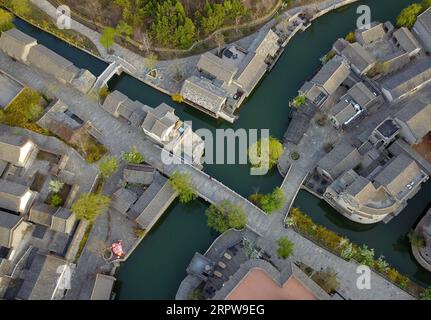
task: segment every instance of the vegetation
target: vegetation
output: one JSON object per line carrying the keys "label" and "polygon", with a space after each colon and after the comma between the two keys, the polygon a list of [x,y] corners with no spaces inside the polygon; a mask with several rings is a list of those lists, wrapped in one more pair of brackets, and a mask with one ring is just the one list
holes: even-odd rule
{"label": "vegetation", "polygon": [[114,156],[110,157],[107,157],[103,158],[99,164],[99,171],[103,179],[107,179],[111,177],[114,173],[118,171],[119,166],[119,162],[117,158]]}
{"label": "vegetation", "polygon": [[51,180],[48,187],[50,192],[55,193],[55,194],[60,192],[63,188],[64,187],[64,183],[58,180]]}
{"label": "vegetation", "polygon": [[346,260],[349,261],[353,259],[359,263],[369,266],[384,276],[388,279],[402,288],[407,289],[411,286],[413,286],[408,277],[402,275],[395,269],[390,267],[383,257],[375,258],[375,254],[373,249],[369,249],[366,245],[360,246],[355,244],[322,226],[316,224],[312,219],[297,208],[293,208],[287,221],[288,225],[309,238]]}
{"label": "vegetation", "polygon": [[345,40],[351,43],[357,42],[356,41],[356,36],[355,32],[350,32],[346,35]]}
{"label": "vegetation", "polygon": [[[84,157],[87,162],[91,164],[96,162],[100,160],[107,153],[107,149],[100,143],[88,134],[88,133],[84,133],[78,138],[76,143],[71,145],[74,148]],[[64,142],[68,143],[67,141]]]}
{"label": "vegetation", "polygon": [[279,210],[281,210],[286,203],[286,196],[284,192],[281,188],[275,188],[273,192],[266,195],[256,194],[250,196],[250,201],[254,203],[264,211],[270,214]]}
{"label": "vegetation", "polygon": [[107,211],[109,207],[111,199],[108,197],[100,194],[84,193],[79,198],[72,206],[72,211],[78,219],[84,220],[92,224],[97,218],[99,216]]}
{"label": "vegetation", "polygon": [[290,159],[294,160],[292,161],[297,161],[299,160],[301,156],[300,155],[297,151],[293,151],[290,155]]}
{"label": "vegetation", "polygon": [[297,96],[298,97],[293,98],[291,102],[290,101],[289,106],[294,108],[298,108],[304,105],[305,105],[307,99],[305,95],[301,93]]}
{"label": "vegetation", "polygon": [[224,201],[219,205],[212,205],[207,209],[206,213],[208,220],[208,226],[213,229],[220,233],[223,233],[228,230],[233,228],[238,230],[242,229],[246,226],[247,222],[247,218],[243,210],[239,207],[233,204],[228,201]]}
{"label": "vegetation", "polygon": [[424,290],[423,291],[420,295],[420,299],[423,300],[431,300],[431,288],[428,288]]}
{"label": "vegetation", "polygon": [[145,236],[146,232],[145,230],[138,227],[134,229],[134,234],[136,238],[143,238]]}
{"label": "vegetation", "polygon": [[426,245],[426,241],[425,237],[421,234],[413,230],[412,229],[408,235],[409,240],[412,246],[418,249],[424,248]]}
{"label": "vegetation", "polygon": [[278,246],[277,253],[278,257],[282,259],[287,259],[291,256],[293,255],[294,249],[294,243],[291,241],[290,241],[288,237],[281,237],[277,242]]}
{"label": "vegetation", "polygon": [[99,41],[100,41],[101,45],[107,49],[109,49],[113,46],[115,42],[115,38],[117,34],[117,30],[111,27],[106,27],[103,31]]}
{"label": "vegetation", "polygon": [[46,103],[39,93],[29,88],[24,88],[21,92],[4,110],[0,110],[0,123],[2,123],[11,126],[21,127],[38,133],[47,135],[48,131],[40,127],[35,122],[40,118],[44,111],[43,105]]}
{"label": "vegetation", "polygon": [[0,32],[6,31],[13,28],[14,26],[12,22],[13,22],[14,16],[10,13],[0,8]]}
{"label": "vegetation", "polygon": [[314,281],[324,290],[329,294],[333,293],[333,292],[337,291],[340,285],[337,278],[337,273],[332,268],[328,267],[323,271],[319,271],[315,273],[312,277],[313,281]]}
{"label": "vegetation", "polygon": [[99,91],[99,97],[100,101],[104,101],[106,99],[110,92],[108,87],[106,86],[102,87]]}
{"label": "vegetation", "polygon": [[192,184],[192,180],[190,175],[186,173],[174,172],[170,178],[170,184],[174,191],[178,192],[180,203],[187,203],[197,199],[198,195]]}
{"label": "vegetation", "polygon": [[29,15],[31,12],[31,8],[28,0],[5,0],[6,4],[10,6],[13,11],[14,12],[19,15]]}
{"label": "vegetation", "polygon": [[61,196],[57,194],[53,194],[50,198],[50,205],[56,207],[61,207],[59,206],[63,205],[63,200]]}
{"label": "vegetation", "polygon": [[172,96],[172,100],[177,103],[183,103],[184,101],[184,97],[180,94],[173,94]]}
{"label": "vegetation", "polygon": [[144,156],[140,153],[136,147],[133,147],[130,151],[123,154],[123,160],[131,164],[142,164],[145,160]]}
{"label": "vegetation", "polygon": [[[270,137],[270,139],[266,138],[259,141],[257,143],[250,147],[249,152],[249,158],[252,165],[256,167],[261,167],[267,164],[270,169],[274,167],[283,153],[283,146],[281,142],[276,138]],[[266,146],[267,145],[270,147],[266,150],[262,150],[262,146]]]}
{"label": "vegetation", "polygon": [[410,29],[413,28],[418,16],[423,12],[428,9],[431,5],[431,1],[429,0],[425,0],[420,3],[414,3],[402,10],[396,21],[397,27],[405,27]]}

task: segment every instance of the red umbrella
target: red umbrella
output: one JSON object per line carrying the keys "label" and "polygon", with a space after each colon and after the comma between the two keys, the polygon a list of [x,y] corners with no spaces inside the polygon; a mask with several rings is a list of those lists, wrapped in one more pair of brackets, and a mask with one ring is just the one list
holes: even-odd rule
{"label": "red umbrella", "polygon": [[117,257],[118,258],[124,257],[125,256],[125,252],[124,252],[122,244],[122,240],[119,240],[118,243],[113,243],[111,247],[112,251]]}

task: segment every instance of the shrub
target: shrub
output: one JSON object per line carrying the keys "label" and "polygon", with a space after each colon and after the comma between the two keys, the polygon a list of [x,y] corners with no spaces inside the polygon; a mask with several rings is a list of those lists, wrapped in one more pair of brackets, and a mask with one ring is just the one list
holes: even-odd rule
{"label": "shrub", "polygon": [[250,147],[249,152],[249,158],[251,163],[253,167],[266,167],[270,169],[274,167],[283,153],[283,145],[278,139],[271,137],[260,140],[257,143]]}
{"label": "shrub", "polygon": [[282,259],[286,259],[293,255],[294,249],[294,243],[291,241],[286,237],[282,237],[277,241],[278,247],[277,252],[278,256]]}
{"label": "shrub", "polygon": [[219,206],[212,205],[207,209],[206,213],[208,220],[208,227],[212,228],[220,233],[223,233],[228,230],[232,228],[237,229],[242,229],[246,226],[247,222],[247,218],[245,214],[241,208],[233,204],[228,201],[223,201]]}
{"label": "shrub", "polygon": [[350,32],[346,35],[345,40],[351,43],[357,42],[356,41],[356,36],[355,32]]}
{"label": "shrub", "polygon": [[397,18],[396,23],[398,27],[405,27],[411,29],[414,25],[417,19],[418,15],[422,13],[424,9],[422,5],[418,3],[414,3],[401,11],[400,15]]}
{"label": "shrub", "polygon": [[56,207],[58,207],[62,205],[63,204],[63,200],[61,196],[57,194],[53,194],[50,199],[50,205]]}
{"label": "shrub", "polygon": [[114,157],[106,157],[100,162],[99,167],[99,171],[101,175],[104,179],[110,178],[118,169],[119,167],[119,163],[117,158],[113,156]]}
{"label": "shrub", "polygon": [[174,191],[178,192],[180,203],[187,203],[197,199],[198,195],[192,184],[192,179],[190,175],[186,173],[174,172],[170,178],[170,184]]}
{"label": "shrub", "polygon": [[64,186],[64,183],[58,180],[53,180],[49,182],[49,186],[48,187],[50,192],[54,193],[56,194],[60,192]]}
{"label": "shrub", "polygon": [[268,213],[272,213],[276,211],[281,210],[286,203],[286,196],[284,192],[281,188],[276,188],[273,192],[267,195],[262,196],[260,200],[260,206],[264,212]]}
{"label": "shrub", "polygon": [[408,235],[409,240],[412,246],[419,249],[424,248],[426,245],[426,241],[425,237],[421,234],[413,230],[411,230]]}
{"label": "shrub", "polygon": [[3,32],[13,28],[14,26],[12,22],[13,22],[14,16],[10,13],[0,8],[0,32]]}
{"label": "shrub", "polygon": [[109,207],[111,201],[109,197],[101,195],[89,193],[83,193],[79,198],[72,206],[72,211],[78,219],[82,219],[87,221],[92,224],[97,218],[99,216],[107,211]]}
{"label": "shrub", "polygon": [[129,163],[134,164],[140,164],[144,162],[145,160],[144,156],[140,153],[136,147],[134,147],[128,152],[123,154],[123,160]]}
{"label": "shrub", "polygon": [[304,105],[306,105],[305,104],[307,100],[306,96],[304,94],[300,93],[297,97],[293,98],[291,102],[290,101],[289,106],[294,108],[298,108]]}

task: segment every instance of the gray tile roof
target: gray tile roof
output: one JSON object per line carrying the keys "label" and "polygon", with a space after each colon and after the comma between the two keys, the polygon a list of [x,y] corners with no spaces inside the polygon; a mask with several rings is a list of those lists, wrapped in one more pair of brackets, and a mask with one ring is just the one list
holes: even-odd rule
{"label": "gray tile roof", "polygon": [[359,165],[362,159],[360,154],[358,150],[345,141],[341,143],[336,145],[333,150],[329,153],[322,159],[318,163],[318,167],[331,175],[332,178],[335,179],[345,172],[354,168]]}
{"label": "gray tile roof", "polygon": [[20,216],[16,215],[6,212],[0,210],[0,247],[4,247],[9,248],[11,245],[11,240],[13,231],[23,219]]}
{"label": "gray tile roof", "polygon": [[408,68],[399,73],[382,83],[382,88],[390,93],[393,99],[396,100],[402,97],[425,83],[429,82],[431,79],[431,59],[424,59],[419,62],[412,65]]}
{"label": "gray tile roof", "polygon": [[228,95],[226,91],[216,86],[208,80],[203,78],[192,76],[184,82],[181,92],[181,94],[184,98],[184,99],[204,108],[214,114],[218,114],[221,110],[225,103]]}
{"label": "gray tile roof", "polygon": [[153,167],[146,165],[130,165],[130,164],[124,169],[123,176],[124,180],[128,182],[128,183],[149,185],[153,182],[155,173],[155,169]]}
{"label": "gray tile roof", "polygon": [[128,97],[116,89],[115,91],[111,92],[106,98],[102,106],[104,110],[105,110],[112,115],[116,117],[120,116],[119,115],[118,110],[121,104],[128,100]]}
{"label": "gray tile roof", "polygon": [[198,69],[208,73],[212,75],[218,79],[228,83],[233,79],[238,70],[238,68],[229,62],[218,57],[210,52],[207,52],[202,55],[198,63]]}
{"label": "gray tile roof", "polygon": [[57,286],[57,282],[60,276],[59,269],[68,264],[64,259],[50,255],[37,254],[34,258],[30,267],[30,268],[26,274],[24,281],[18,293],[17,298],[25,300],[52,300],[56,294]]}
{"label": "gray tile roof", "polygon": [[2,32],[0,39],[0,49],[13,58],[26,63],[25,59],[27,58],[29,48],[37,44],[37,40],[14,28],[8,31]]}
{"label": "gray tile roof", "polygon": [[422,175],[422,172],[417,164],[414,160],[403,154],[402,154],[390,161],[388,165],[381,171],[375,179],[375,183],[379,186],[383,186],[391,195],[400,200],[401,200],[400,194],[406,189],[407,184],[411,183],[415,178]]}
{"label": "gray tile roof", "polygon": [[111,276],[101,274],[97,274],[96,277],[95,282],[91,296],[90,300],[110,300],[114,284],[116,280],[117,279]]}
{"label": "gray tile roof", "polygon": [[150,108],[147,110],[147,114],[142,124],[142,128],[147,131],[155,135],[161,139],[167,130],[176,124],[180,119],[174,114],[175,110],[171,107],[164,103],[155,108]]}
{"label": "gray tile roof", "polygon": [[[8,162],[16,166],[24,166],[26,161],[30,155],[33,150],[35,150],[36,146],[31,140],[25,137],[21,136],[15,136],[4,133],[0,134],[0,160]],[[24,148],[27,144],[30,148]]]}
{"label": "gray tile roof", "polygon": [[421,47],[418,41],[413,35],[407,28],[404,27],[399,29],[393,34],[394,39],[395,39],[399,44],[403,50],[409,53],[411,53],[421,48]]}
{"label": "gray tile roof", "polygon": [[420,140],[427,134],[431,131],[431,104],[425,103],[419,100],[414,100],[402,108],[395,116],[396,119],[404,123],[411,131],[417,140]]}
{"label": "gray tile roof", "polygon": [[367,71],[377,62],[375,58],[364,48],[358,43],[354,43],[352,44],[348,44],[344,50],[341,53],[352,65],[356,67],[361,74]]}
{"label": "gray tile roof", "polygon": [[419,15],[417,19],[417,23],[420,23],[425,29],[428,33],[429,34],[431,34],[431,8],[430,8],[426,10],[426,11]]}
{"label": "gray tile roof", "polygon": [[32,192],[29,188],[23,185],[18,184],[14,182],[3,180],[5,179],[0,179],[0,208],[16,212],[25,213],[27,212],[35,197],[36,197],[36,193]]}
{"label": "gray tile roof", "polygon": [[138,199],[138,196],[132,191],[125,188],[121,188],[114,193],[112,197],[112,201],[111,205],[113,208],[121,213],[125,214],[132,206]]}
{"label": "gray tile roof", "polygon": [[333,94],[345,80],[346,80],[350,73],[350,69],[348,65],[341,59],[335,57],[326,63],[311,81],[313,83],[324,88],[329,95]]}
{"label": "gray tile roof", "polygon": [[383,23],[381,23],[373,22],[371,28],[367,29],[361,29],[357,31],[356,32],[356,37],[358,41],[359,42],[364,45],[367,45],[380,40],[384,38],[386,34]]}
{"label": "gray tile roof", "polygon": [[268,70],[268,66],[265,62],[267,56],[260,55],[256,53],[249,53],[244,59],[241,64],[240,70],[237,75],[236,81],[242,88],[248,94],[250,94]]}
{"label": "gray tile roof", "polygon": [[29,215],[29,221],[33,222],[34,223],[48,227],[50,227],[52,223],[52,219],[54,214],[57,212],[58,208],[42,203],[35,203],[30,210]]}
{"label": "gray tile roof", "polygon": [[71,83],[75,77],[79,74],[80,70],[76,67],[75,67],[73,63],[57,54],[51,50],[42,45],[38,44],[38,45],[31,47],[30,52],[28,56],[28,62],[32,65],[55,77],[59,80],[67,83]]}

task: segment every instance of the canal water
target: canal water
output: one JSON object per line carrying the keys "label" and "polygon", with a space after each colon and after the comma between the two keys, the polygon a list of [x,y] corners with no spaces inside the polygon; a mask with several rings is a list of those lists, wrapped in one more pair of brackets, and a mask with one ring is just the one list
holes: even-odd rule
{"label": "canal water", "polygon": [[[273,71],[262,82],[256,91],[242,108],[239,121],[232,125],[212,119],[189,107],[172,102],[171,98],[127,75],[117,77],[110,82],[110,90],[119,90],[132,98],[154,107],[164,102],[174,107],[180,119],[192,121],[194,129],[206,128],[212,131],[229,128],[238,129],[269,129],[272,136],[281,139],[288,126],[288,103],[303,83],[320,66],[319,58],[329,51],[334,41],[356,28],[356,9],[359,4],[369,5],[372,10],[372,19],[381,21],[394,20],[398,13],[413,0],[368,0],[340,9],[317,20],[306,32],[298,34],[289,45]],[[147,236],[129,260],[122,265],[117,275],[118,279],[117,299],[173,299],[181,281],[186,275],[185,270],[194,253],[205,251],[217,235],[207,228],[204,214],[207,204],[202,201],[187,205],[175,203]],[[415,225],[431,204],[431,183],[428,183],[399,216],[386,225],[364,226],[352,223],[336,212],[322,201],[305,192],[300,193],[295,204],[310,215],[315,221],[361,244],[366,244],[375,250],[377,255],[384,255],[389,263],[421,285],[431,286],[431,275],[419,266],[411,255],[406,235]],[[256,191],[267,193],[282,183],[282,178],[276,170],[263,177],[250,176],[248,165],[206,165],[205,170],[208,174],[221,181],[244,196],[248,196]],[[21,21],[17,21],[18,28],[36,37],[39,41],[72,61],[78,66],[88,69],[98,76],[106,66],[105,63],[64,43],[53,37],[32,27]]]}

